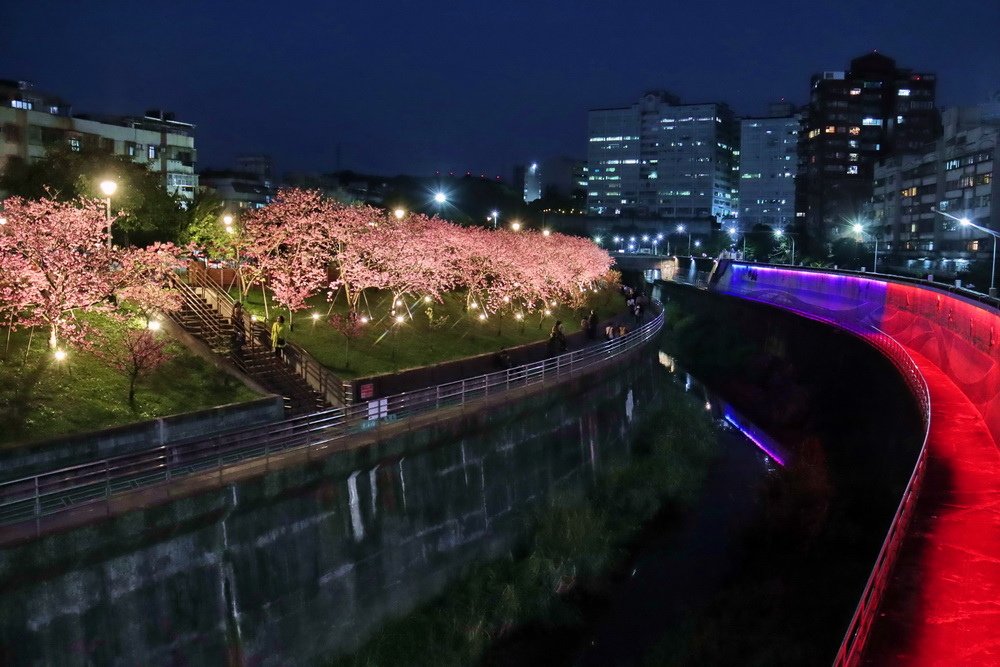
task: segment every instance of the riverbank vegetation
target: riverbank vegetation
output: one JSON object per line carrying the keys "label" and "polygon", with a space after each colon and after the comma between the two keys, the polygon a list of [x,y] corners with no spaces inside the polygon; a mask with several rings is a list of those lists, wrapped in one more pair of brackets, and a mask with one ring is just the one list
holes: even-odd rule
{"label": "riverbank vegetation", "polygon": [[490,648],[528,625],[540,625],[552,632],[564,632],[579,628],[583,622],[573,597],[583,590],[601,588],[601,579],[626,555],[629,543],[656,515],[695,501],[717,446],[712,424],[704,409],[675,387],[665,383],[660,406],[637,431],[631,460],[601,473],[588,494],[553,496],[526,515],[527,539],[505,558],[471,567],[462,579],[448,586],[438,598],[401,618],[390,620],[355,654],[331,661],[336,667],[406,665],[474,665]]}

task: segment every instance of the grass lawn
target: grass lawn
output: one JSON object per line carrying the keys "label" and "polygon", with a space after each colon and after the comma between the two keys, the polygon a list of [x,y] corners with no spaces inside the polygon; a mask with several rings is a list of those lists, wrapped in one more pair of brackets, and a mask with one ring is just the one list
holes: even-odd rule
{"label": "grass lawn", "polygon": [[[425,303],[408,297],[403,307],[397,308],[397,313],[409,314],[404,324],[395,324],[390,315],[391,295],[382,291],[361,301],[360,311],[371,318],[360,337],[350,341],[349,350],[345,338],[326,322],[329,312],[346,313],[346,305],[342,296],[331,306],[322,295],[312,298],[309,309],[295,314],[294,327],[287,338],[303,347],[321,363],[343,378],[367,377],[496,351],[546,339],[556,319],[562,320],[564,332],[570,334],[580,329],[580,321],[594,308],[602,320],[624,311],[624,301],[616,289],[610,288],[594,294],[587,308],[574,310],[557,305],[547,317],[535,313],[526,315],[523,321],[518,322],[510,312],[501,317],[494,315],[485,321],[478,320],[479,310],[465,311],[465,293],[446,294],[443,303]],[[261,291],[257,289],[251,292],[244,308],[262,318],[264,313]],[[269,299],[271,318],[288,311],[275,310]],[[317,312],[321,317],[314,321],[311,316]],[[428,318],[429,307],[434,320]]]}
{"label": "grass lawn", "polygon": [[256,393],[191,353],[178,343],[171,343],[170,348],[175,356],[137,385],[134,407],[128,404],[128,378],[91,354],[73,350],[64,362],[55,361],[46,346],[46,333],[36,330],[27,355],[29,331],[15,331],[7,340],[7,330],[0,328],[0,423],[0,447],[41,439],[124,424],[256,398]]}

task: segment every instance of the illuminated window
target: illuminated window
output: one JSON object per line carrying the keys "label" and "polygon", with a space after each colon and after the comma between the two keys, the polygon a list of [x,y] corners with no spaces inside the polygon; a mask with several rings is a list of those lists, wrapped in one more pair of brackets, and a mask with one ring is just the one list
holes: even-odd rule
{"label": "illuminated window", "polygon": [[157,155],[157,146],[153,145],[149,145],[147,154],[149,159],[156,159]]}
{"label": "illuminated window", "polygon": [[20,100],[12,100],[11,105],[13,108],[26,110],[30,110],[33,108],[33,104],[31,102]]}
{"label": "illuminated window", "polygon": [[859,173],[858,169],[859,169],[857,165],[852,165],[847,167],[847,174],[857,174]]}
{"label": "illuminated window", "polygon": [[882,120],[875,118],[867,117],[862,120],[862,126],[882,126]]}
{"label": "illuminated window", "polygon": [[828,134],[831,134],[836,132],[836,130],[835,126],[827,126],[824,131]]}
{"label": "illuminated window", "polygon": [[820,130],[818,129],[814,129],[816,130],[811,130],[808,134],[808,139],[812,139],[814,138],[820,134]]}
{"label": "illuminated window", "polygon": [[859,160],[859,154],[857,153],[849,153],[848,156],[849,161],[855,162]]}
{"label": "illuminated window", "polygon": [[72,137],[69,141],[70,149],[75,152],[79,152],[81,149],[81,145],[80,140]]}
{"label": "illuminated window", "polygon": [[860,134],[860,127],[854,126],[849,129],[849,134],[855,136],[856,136]]}
{"label": "illuminated window", "polygon": [[908,89],[901,89],[897,92],[899,96],[909,96],[910,94],[910,90]]}

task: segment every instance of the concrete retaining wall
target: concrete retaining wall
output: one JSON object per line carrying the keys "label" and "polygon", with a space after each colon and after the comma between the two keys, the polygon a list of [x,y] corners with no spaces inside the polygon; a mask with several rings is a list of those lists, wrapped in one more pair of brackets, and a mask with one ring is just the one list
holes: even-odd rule
{"label": "concrete retaining wall", "polygon": [[87,433],[46,440],[0,450],[0,480],[16,479],[47,470],[76,465],[103,458],[117,456],[160,445],[197,437],[202,438],[224,431],[276,422],[283,418],[284,411],[281,397],[272,395],[246,402],[226,405]]}

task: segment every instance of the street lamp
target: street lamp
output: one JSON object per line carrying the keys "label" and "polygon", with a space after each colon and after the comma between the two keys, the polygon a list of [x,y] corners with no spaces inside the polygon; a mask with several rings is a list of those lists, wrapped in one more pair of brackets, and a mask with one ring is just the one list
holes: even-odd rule
{"label": "street lamp", "polygon": [[658,245],[664,238],[662,233],[656,234],[653,244],[654,254],[658,254]]}
{"label": "street lamp", "polygon": [[963,226],[970,226],[988,234],[993,237],[993,243],[991,273],[991,280],[988,295],[992,297],[997,297],[997,290],[995,280],[996,274],[997,252],[997,239],[1000,238],[1000,232],[995,231],[972,222],[967,218],[959,218],[932,207],[932,210],[946,217],[956,220]]}
{"label": "street lamp", "polygon": [[[791,233],[788,236],[791,242],[791,263],[794,267],[795,263],[795,246],[794,237]],[[779,229],[774,231],[776,238],[781,239],[783,238],[785,234],[783,230]]]}
{"label": "street lamp", "polygon": [[394,215],[397,220],[401,220],[405,217],[406,213],[405,209],[401,208],[396,208],[394,211]]}
{"label": "street lamp", "polygon": [[111,198],[117,190],[117,183],[112,180],[108,179],[103,181],[99,185],[100,189],[105,196],[107,229],[108,239],[108,247],[112,248],[111,227]]}
{"label": "street lamp", "polygon": [[551,230],[547,229],[544,229],[542,232],[543,236],[548,237],[551,235]]}
{"label": "street lamp", "polygon": [[877,235],[865,232],[863,226],[859,223],[855,223],[852,228],[857,235],[860,243],[862,240],[862,235],[866,234],[874,239],[874,250],[873,273],[877,273],[878,249],[878,240]]}
{"label": "street lamp", "polygon": [[521,226],[522,226],[520,222],[515,220],[511,224],[511,229],[516,232],[521,230]]}
{"label": "street lamp", "polygon": [[498,212],[497,210],[493,210],[488,218],[492,218],[493,224],[493,230],[497,229],[498,219]]}

